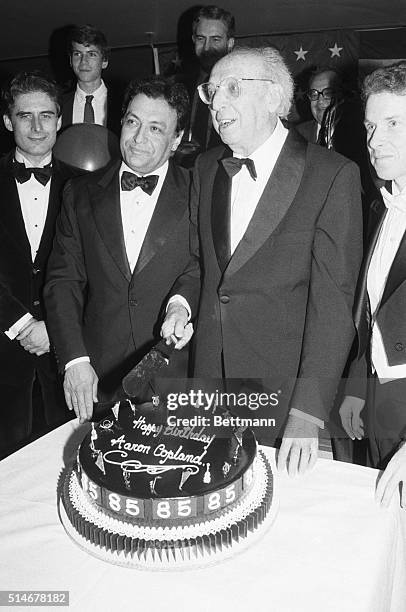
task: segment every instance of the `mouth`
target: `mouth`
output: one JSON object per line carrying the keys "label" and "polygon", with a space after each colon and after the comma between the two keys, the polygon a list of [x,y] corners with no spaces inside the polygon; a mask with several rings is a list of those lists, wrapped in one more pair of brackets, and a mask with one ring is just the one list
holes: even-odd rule
{"label": "mouth", "polygon": [[219,128],[222,130],[226,129],[235,123],[236,119],[221,119],[223,120],[218,121]]}

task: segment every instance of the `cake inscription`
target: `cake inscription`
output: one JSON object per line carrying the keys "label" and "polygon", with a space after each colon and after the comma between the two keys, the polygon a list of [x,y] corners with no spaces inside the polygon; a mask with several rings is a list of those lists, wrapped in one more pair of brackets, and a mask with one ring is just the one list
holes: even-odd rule
{"label": "cake inscription", "polygon": [[111,446],[118,446],[118,450],[132,451],[141,453],[148,454],[151,448],[151,446],[138,443],[133,443],[127,442],[125,438],[125,434],[122,434],[119,438],[111,440]]}

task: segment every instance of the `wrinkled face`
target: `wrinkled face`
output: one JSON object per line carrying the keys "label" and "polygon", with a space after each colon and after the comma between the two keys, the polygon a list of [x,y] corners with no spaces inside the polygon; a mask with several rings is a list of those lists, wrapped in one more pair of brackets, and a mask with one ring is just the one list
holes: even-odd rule
{"label": "wrinkled face", "polygon": [[49,95],[41,91],[37,91],[18,95],[11,112],[11,116],[5,115],[3,117],[5,127],[10,131],[14,133],[14,137],[17,149],[30,161],[35,165],[39,165],[44,158],[51,152],[55,143],[57,132],[61,125],[61,117],[58,118],[58,110],[56,104]]}
{"label": "wrinkled face", "polygon": [[[254,151],[268,138],[275,128],[277,118],[276,111],[280,100],[278,91],[272,83],[256,81],[241,81],[239,84],[240,94],[237,98],[229,95],[225,87],[220,86],[215,93],[210,108],[214,127],[219,134],[223,142],[229,146],[233,152],[245,156],[249,155]],[[231,76],[237,78],[267,78],[265,67],[261,59],[256,57],[234,55],[225,57],[216,64],[210,76],[210,82],[219,86],[225,78]]]}
{"label": "wrinkled face", "polygon": [[144,94],[138,94],[131,101],[123,118],[120,142],[121,153],[126,164],[136,172],[142,175],[150,173],[162,166],[169,158],[171,154],[179,145],[183,132],[176,133],[177,119],[177,112],[162,98],[154,99],[148,97]]}
{"label": "wrinkled face", "polygon": [[[336,76],[334,72],[326,71],[315,76],[309,83],[309,89],[314,89],[320,92],[324,90],[324,89],[335,88],[335,82]],[[323,96],[319,96],[318,100],[310,102],[311,111],[314,118],[319,124],[321,124],[325,110],[331,103],[331,99],[326,100]]]}
{"label": "wrinkled face", "polygon": [[394,180],[400,190],[406,186],[406,90],[403,96],[388,92],[374,93],[369,96],[366,104],[364,121],[367,134],[367,144],[371,162],[380,178],[387,180]]}
{"label": "wrinkled face", "polygon": [[217,61],[223,57],[232,50],[234,43],[234,38],[227,38],[227,28],[223,21],[201,18],[197,25],[195,33],[192,38],[195,46],[195,53],[198,58],[201,65],[208,73]]}
{"label": "wrinkled face", "polygon": [[89,83],[98,82],[101,78],[102,70],[108,66],[108,60],[104,59],[101,51],[96,45],[84,45],[73,41],[70,59],[71,67],[79,83]]}

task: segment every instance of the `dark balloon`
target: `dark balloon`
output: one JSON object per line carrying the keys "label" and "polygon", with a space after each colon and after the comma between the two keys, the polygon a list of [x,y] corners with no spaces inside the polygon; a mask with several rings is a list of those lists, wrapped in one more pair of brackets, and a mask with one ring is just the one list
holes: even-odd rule
{"label": "dark balloon", "polygon": [[91,171],[97,170],[107,165],[111,160],[120,158],[120,149],[118,139],[114,133],[102,126],[95,124],[86,124],[82,123],[72,125],[63,130],[58,136],[53,151],[54,155],[60,160],[70,165],[84,170]]}

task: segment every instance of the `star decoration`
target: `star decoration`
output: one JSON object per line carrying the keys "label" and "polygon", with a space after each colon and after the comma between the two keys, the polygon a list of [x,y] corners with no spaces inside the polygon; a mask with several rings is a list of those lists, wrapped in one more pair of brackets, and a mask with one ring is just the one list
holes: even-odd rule
{"label": "star decoration", "polygon": [[336,57],[341,57],[340,53],[343,49],[343,47],[338,47],[337,43],[335,42],[334,46],[332,48],[328,48],[331,53],[331,58]]}
{"label": "star decoration", "polygon": [[308,52],[309,51],[304,51],[302,45],[298,51],[294,51],[294,52],[297,56],[296,61],[302,60],[305,61],[306,59],[306,57],[305,57]]}

